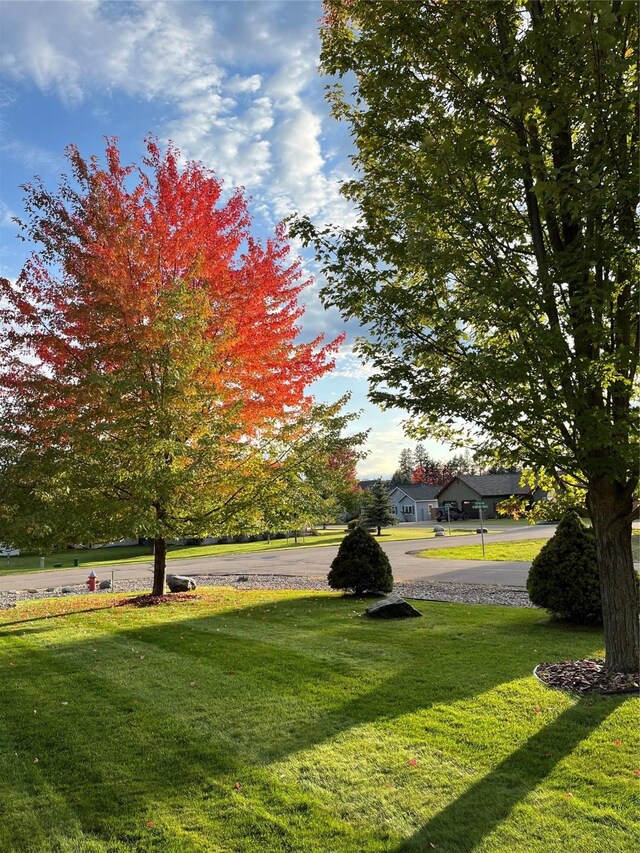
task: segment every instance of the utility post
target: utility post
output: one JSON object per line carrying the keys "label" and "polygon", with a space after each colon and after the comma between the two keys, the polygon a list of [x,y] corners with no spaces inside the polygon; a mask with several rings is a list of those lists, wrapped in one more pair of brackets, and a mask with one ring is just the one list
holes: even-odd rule
{"label": "utility post", "polygon": [[483,513],[483,509],[488,508],[488,504],[482,501],[478,501],[474,503],[474,508],[479,510],[480,527],[482,547],[482,552],[483,560],[485,557],[485,550]]}

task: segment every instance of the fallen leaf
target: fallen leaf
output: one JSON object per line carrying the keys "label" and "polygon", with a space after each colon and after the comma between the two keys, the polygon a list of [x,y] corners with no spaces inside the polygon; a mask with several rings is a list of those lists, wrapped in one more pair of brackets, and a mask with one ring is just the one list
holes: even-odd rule
{"label": "fallen leaf", "polygon": [[145,655],[141,655],[140,658],[140,660],[143,660],[145,657]]}
{"label": "fallen leaf", "polygon": [[33,761],[33,763],[38,763],[39,761],[39,760],[36,756]]}
{"label": "fallen leaf", "polygon": [[575,796],[570,792],[564,792],[563,795],[563,797],[568,798],[572,798]]}
{"label": "fallen leaf", "polygon": [[541,708],[537,707],[535,709],[535,714],[537,715],[542,713],[542,712]]}
{"label": "fallen leaf", "polygon": [[407,763],[409,766],[416,766],[417,764],[417,760],[414,758],[412,758],[408,760]]}
{"label": "fallen leaf", "polygon": [[152,827],[154,826],[154,822],[152,821],[147,821],[146,824],[147,827]]}
{"label": "fallen leaf", "polygon": [[394,789],[394,785],[390,783],[387,783],[386,787],[389,789]]}
{"label": "fallen leaf", "polygon": [[433,849],[438,849],[439,845],[436,844],[430,841],[429,843],[429,847]]}
{"label": "fallen leaf", "polygon": [[227,675],[235,675],[236,673],[236,671],[234,670],[229,670],[224,673]]}
{"label": "fallen leaf", "polygon": [[622,745],[622,740],[618,739],[617,738],[614,742],[615,745],[618,746]]}
{"label": "fallen leaf", "polygon": [[553,756],[553,752],[549,751],[543,753],[543,757],[544,757],[548,758]]}
{"label": "fallen leaf", "polygon": [[638,770],[634,770],[634,775],[640,777],[640,769]]}
{"label": "fallen leaf", "polygon": [[233,787],[235,788],[233,789],[239,790],[241,787],[241,783],[239,782],[235,782]]}
{"label": "fallen leaf", "polygon": [[192,681],[191,683],[190,681],[190,686],[193,687],[194,687],[198,684],[197,683],[196,681]]}

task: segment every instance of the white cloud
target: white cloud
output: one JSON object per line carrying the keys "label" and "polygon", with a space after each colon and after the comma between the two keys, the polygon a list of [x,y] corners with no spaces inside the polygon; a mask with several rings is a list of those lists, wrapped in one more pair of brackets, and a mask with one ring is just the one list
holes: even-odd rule
{"label": "white cloud", "polygon": [[227,85],[228,90],[233,93],[245,93],[249,92],[253,93],[258,91],[262,85],[262,81],[259,74],[254,74],[248,77],[244,77],[237,75],[229,78]]}
{"label": "white cloud", "polygon": [[55,92],[68,106],[108,93],[123,93],[165,106],[163,124],[155,132],[176,142],[186,158],[202,160],[232,186],[244,185],[273,222],[297,210],[323,221],[346,222],[353,220],[353,211],[339,193],[340,172],[329,170],[321,148],[329,113],[323,98],[323,84],[316,75],[319,47],[316,29],[320,6],[313,3],[240,2],[195,4],[163,2],[104,3],[97,0],[74,2],[3,3],[3,39],[0,69],[9,80],[30,82],[45,93]]}
{"label": "white cloud", "polygon": [[336,357],[336,366],[333,372],[332,376],[361,380],[368,380],[373,373],[373,368],[354,352],[352,345],[345,343],[340,347]]}

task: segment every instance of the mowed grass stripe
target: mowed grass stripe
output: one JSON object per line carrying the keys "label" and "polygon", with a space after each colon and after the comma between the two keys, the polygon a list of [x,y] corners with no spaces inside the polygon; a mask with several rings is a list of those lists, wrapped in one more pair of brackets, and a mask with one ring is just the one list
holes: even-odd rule
{"label": "mowed grass stripe", "polygon": [[330,595],[214,591],[194,603],[135,610],[119,608],[8,625],[13,619],[71,606],[71,602],[37,602],[0,616],[0,630],[10,655],[3,682],[4,763],[11,767],[0,828],[0,850],[47,850],[424,850],[431,841],[451,850],[470,849],[465,838],[484,850],[543,850],[562,837],[565,850],[633,849],[633,700],[609,699],[578,700],[544,689],[529,673],[538,660],[594,654],[602,642],[598,631],[556,627],[540,611],[419,603],[426,619],[384,624],[362,619],[363,602]]}

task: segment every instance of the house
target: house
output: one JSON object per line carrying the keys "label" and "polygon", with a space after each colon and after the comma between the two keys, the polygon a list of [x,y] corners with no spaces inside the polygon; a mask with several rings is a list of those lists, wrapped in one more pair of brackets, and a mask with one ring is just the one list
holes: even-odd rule
{"label": "house", "polygon": [[4,557],[19,556],[21,552],[20,550],[4,544],[0,542],[0,557]]}
{"label": "house", "polygon": [[427,521],[432,519],[431,509],[438,506],[437,494],[441,487],[421,484],[403,484],[390,489],[390,500],[393,512],[397,515],[400,521]]}
{"label": "house", "polygon": [[501,501],[512,496],[527,498],[533,502],[545,497],[546,493],[540,489],[532,490],[528,487],[520,485],[521,474],[466,475],[457,476],[443,487],[438,489],[437,498],[440,505],[455,505],[470,518],[479,518],[479,510],[473,507],[475,503],[481,501],[488,506],[482,510],[483,518],[494,518],[499,517],[495,508]]}

